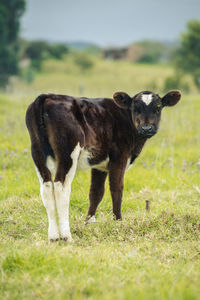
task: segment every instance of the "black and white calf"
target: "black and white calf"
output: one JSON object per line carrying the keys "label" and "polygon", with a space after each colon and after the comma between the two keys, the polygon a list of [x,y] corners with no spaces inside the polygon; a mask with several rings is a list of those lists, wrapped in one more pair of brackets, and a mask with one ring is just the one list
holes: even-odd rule
{"label": "black and white calf", "polygon": [[[121,219],[121,207],[124,173],[140,153],[147,139],[153,136],[158,131],[162,108],[166,106],[174,106],[181,97],[180,91],[170,91],[162,98],[153,92],[143,91],[132,97],[123,92],[115,92],[113,99],[105,98],[89,99],[61,95],[47,94],[40,95],[29,107],[26,114],[26,123],[30,134],[32,155],[40,182],[42,199],[47,211],[49,222],[48,238],[52,241],[60,239],[71,240],[69,221],[69,203],[71,188],[71,184],[77,169],[92,168],[90,194],[89,193],[90,205],[86,220],[95,222],[95,215],[97,207],[103,197],[105,180],[108,174],[113,206],[113,212],[116,219]],[[59,224],[57,224],[56,215],[58,213]]]}

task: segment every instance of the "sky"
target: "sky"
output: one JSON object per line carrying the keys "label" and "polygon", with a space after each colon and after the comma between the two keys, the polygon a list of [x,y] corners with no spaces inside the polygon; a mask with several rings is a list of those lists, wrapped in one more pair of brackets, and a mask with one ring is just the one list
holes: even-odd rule
{"label": "sky", "polygon": [[22,18],[21,31],[21,36],[29,40],[42,39],[50,41],[61,42],[86,41],[102,46],[118,46],[127,45],[135,41],[146,39],[151,39],[165,41],[173,41],[178,39],[181,33],[185,31],[188,20],[193,19],[200,19],[200,0],[106,0],[27,0],[27,6],[25,14]]}

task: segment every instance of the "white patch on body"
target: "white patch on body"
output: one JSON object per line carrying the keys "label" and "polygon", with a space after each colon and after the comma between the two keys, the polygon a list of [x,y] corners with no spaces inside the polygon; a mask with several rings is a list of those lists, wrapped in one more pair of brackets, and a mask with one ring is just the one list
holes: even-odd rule
{"label": "white patch on body", "polygon": [[89,153],[90,152],[82,148],[79,156],[78,162],[77,169],[81,170],[85,170],[91,167],[88,160],[91,158],[91,154]]}
{"label": "white patch on body", "polygon": [[108,171],[108,167],[109,159],[108,156],[105,160],[96,165],[93,165],[92,168],[98,169],[98,170],[106,172]]}
{"label": "white patch on body", "polygon": [[78,161],[77,169],[81,170],[85,170],[89,168],[93,168],[106,172],[109,170],[107,168],[109,160],[108,156],[104,161],[103,161],[96,165],[90,165],[88,160],[92,158],[91,153],[83,148],[80,153]]}
{"label": "white patch on body", "polygon": [[147,105],[149,105],[153,99],[152,96],[152,94],[142,94],[142,99],[141,100]]}
{"label": "white patch on body", "polygon": [[47,212],[49,224],[48,231],[48,239],[50,240],[54,240],[59,239],[59,232],[57,223],[56,218],[56,206],[54,194],[53,182],[49,181],[44,183],[39,171],[37,168],[36,166],[36,172],[38,176],[40,183],[40,191],[42,200]]}
{"label": "white patch on body", "polygon": [[69,207],[71,188],[71,184],[73,180],[77,167],[78,158],[80,153],[81,148],[79,143],[78,143],[71,154],[72,164],[71,168],[70,169],[66,175],[64,185],[60,182],[54,182],[54,190],[58,215],[59,221],[60,234],[61,238],[65,239],[65,237],[68,241],[72,240],[69,223]]}

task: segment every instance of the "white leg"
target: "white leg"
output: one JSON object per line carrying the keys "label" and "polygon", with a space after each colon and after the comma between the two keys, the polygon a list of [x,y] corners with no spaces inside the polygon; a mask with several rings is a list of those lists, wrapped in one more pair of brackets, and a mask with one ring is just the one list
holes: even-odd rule
{"label": "white leg", "polygon": [[58,182],[54,182],[54,191],[56,200],[56,204],[58,215],[59,220],[60,236],[63,239],[70,241],[72,240],[69,223],[69,203],[70,191],[71,188],[68,183],[68,186],[63,185],[60,181]]}
{"label": "white leg", "polygon": [[56,204],[59,220],[60,234],[61,238],[70,241],[72,240],[69,223],[69,207],[71,188],[71,184],[73,180],[76,171],[78,158],[79,157],[80,149],[81,149],[79,143],[75,148],[71,154],[72,164],[71,168],[70,169],[66,175],[64,184],[62,184],[59,180],[58,182],[54,182],[54,190],[56,202]]}
{"label": "white leg", "polygon": [[40,191],[42,200],[47,212],[49,224],[48,231],[48,238],[51,242],[52,241],[59,239],[59,232],[56,219],[56,208],[55,201],[53,184],[51,181],[47,182],[44,183],[42,178],[37,168],[36,167],[36,171],[40,182]]}

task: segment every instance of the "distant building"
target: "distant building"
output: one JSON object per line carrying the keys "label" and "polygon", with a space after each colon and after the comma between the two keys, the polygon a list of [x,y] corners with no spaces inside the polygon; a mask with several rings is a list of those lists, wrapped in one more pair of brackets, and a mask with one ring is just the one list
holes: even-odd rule
{"label": "distant building", "polygon": [[128,48],[127,47],[121,48],[113,48],[115,47],[111,48],[105,49],[102,51],[102,58],[107,59],[111,59],[115,60],[124,59],[126,58]]}
{"label": "distant building", "polygon": [[143,48],[137,45],[129,45],[131,46],[120,48],[108,48],[103,50],[102,53],[102,58],[104,59],[119,60],[138,61],[144,53]]}

